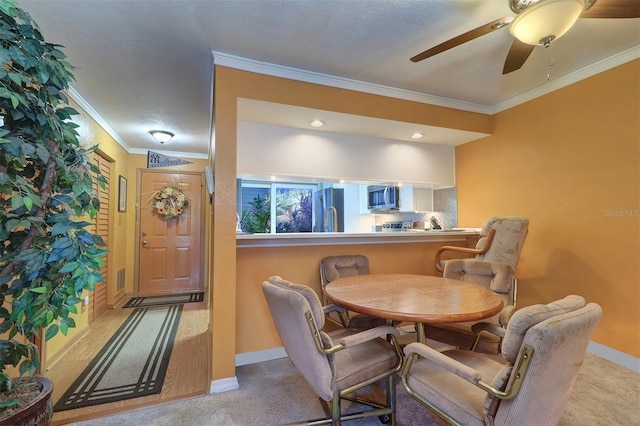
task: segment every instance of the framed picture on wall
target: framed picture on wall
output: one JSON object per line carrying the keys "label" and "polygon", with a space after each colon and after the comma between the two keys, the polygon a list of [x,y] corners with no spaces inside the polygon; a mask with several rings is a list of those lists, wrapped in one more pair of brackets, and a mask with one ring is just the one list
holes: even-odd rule
{"label": "framed picture on wall", "polygon": [[119,177],[119,186],[118,207],[118,211],[122,212],[126,211],[127,199],[127,179],[121,175]]}

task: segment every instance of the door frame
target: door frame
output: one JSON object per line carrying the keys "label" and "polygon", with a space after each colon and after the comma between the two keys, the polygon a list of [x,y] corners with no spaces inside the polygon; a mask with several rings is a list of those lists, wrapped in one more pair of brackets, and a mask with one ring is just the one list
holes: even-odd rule
{"label": "door frame", "polygon": [[153,170],[142,168],[137,168],[136,173],[135,231],[134,276],[134,283],[133,290],[135,295],[139,294],[139,261],[141,244],[140,239],[141,181],[143,173],[169,174],[188,175],[197,175],[201,177],[201,184],[200,198],[201,196],[200,228],[205,237],[200,239],[200,256],[199,260],[200,278],[200,291],[207,291],[206,278],[204,274],[206,270],[205,265],[206,256],[205,249],[208,238],[205,231],[206,201],[205,192],[205,181],[204,172],[188,171],[174,171],[165,169]]}

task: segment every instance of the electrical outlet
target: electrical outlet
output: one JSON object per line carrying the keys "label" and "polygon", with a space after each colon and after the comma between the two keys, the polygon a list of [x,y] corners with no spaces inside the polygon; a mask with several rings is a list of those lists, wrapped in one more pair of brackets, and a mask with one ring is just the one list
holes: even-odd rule
{"label": "electrical outlet", "polygon": [[87,306],[88,305],[90,300],[88,295],[86,296],[85,297],[83,301],[84,306]]}

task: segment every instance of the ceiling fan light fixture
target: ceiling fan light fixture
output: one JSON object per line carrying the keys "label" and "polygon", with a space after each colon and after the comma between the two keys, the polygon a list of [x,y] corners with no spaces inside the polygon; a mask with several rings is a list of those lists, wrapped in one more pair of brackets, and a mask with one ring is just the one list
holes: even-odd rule
{"label": "ceiling fan light fixture", "polygon": [[148,131],[153,137],[155,139],[160,143],[162,144],[167,143],[175,136],[174,133],[168,132],[169,131],[155,130]]}
{"label": "ceiling fan light fixture", "polygon": [[504,27],[510,24],[515,19],[512,17],[507,17],[492,25],[491,29],[496,30]]}
{"label": "ceiling fan light fixture", "polygon": [[527,8],[518,15],[511,24],[508,31],[515,37],[522,42],[531,45],[535,45],[544,44],[548,41],[558,39],[568,31],[574,24],[584,10],[586,4],[585,0],[542,0],[537,3]]}

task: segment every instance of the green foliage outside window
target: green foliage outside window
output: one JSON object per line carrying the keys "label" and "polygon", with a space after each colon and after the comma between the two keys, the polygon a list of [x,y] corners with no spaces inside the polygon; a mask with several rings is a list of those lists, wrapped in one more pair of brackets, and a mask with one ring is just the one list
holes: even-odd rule
{"label": "green foliage outside window", "polygon": [[241,227],[243,232],[256,233],[269,233],[271,224],[270,201],[269,195],[264,196],[266,197],[257,196],[248,204],[252,207],[248,210],[242,210]]}
{"label": "green foliage outside window", "polygon": [[277,192],[276,209],[277,220],[276,229],[276,233],[308,232],[312,232],[312,193],[310,189],[290,188],[278,188]]}

